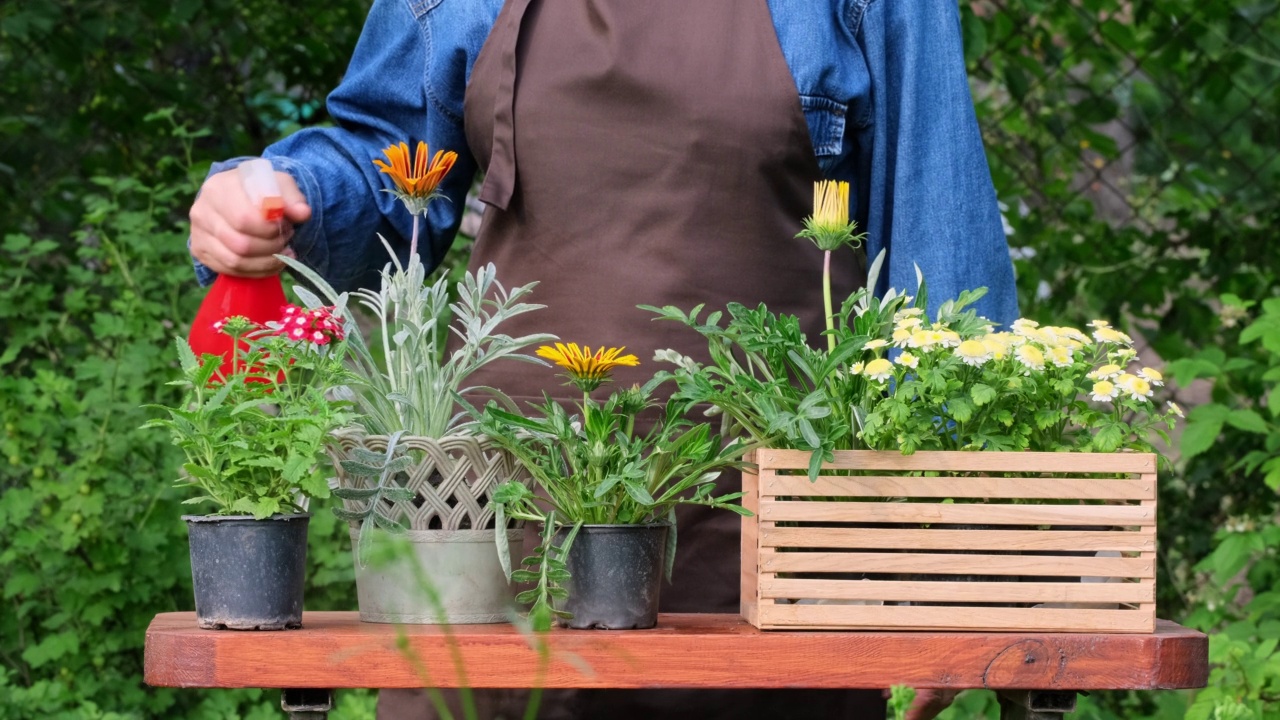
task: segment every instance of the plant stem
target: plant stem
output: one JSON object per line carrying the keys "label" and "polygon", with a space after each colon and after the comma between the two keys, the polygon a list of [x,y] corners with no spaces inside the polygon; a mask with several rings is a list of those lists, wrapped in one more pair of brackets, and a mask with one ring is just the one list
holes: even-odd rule
{"label": "plant stem", "polygon": [[418,213],[414,213],[409,257],[409,263],[412,263],[413,258],[417,256],[417,249],[419,234],[420,217]]}
{"label": "plant stem", "polygon": [[831,282],[830,276],[831,272],[831,251],[827,250],[824,255],[823,285],[826,328],[828,332],[827,338],[828,342],[828,350],[829,354],[834,352],[836,344],[834,333],[834,320],[833,316]]}

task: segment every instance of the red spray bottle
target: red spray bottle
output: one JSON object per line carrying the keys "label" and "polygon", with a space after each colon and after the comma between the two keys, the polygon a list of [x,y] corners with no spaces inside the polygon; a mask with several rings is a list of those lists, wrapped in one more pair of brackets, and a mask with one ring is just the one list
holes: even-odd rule
{"label": "red spray bottle", "polygon": [[[279,276],[253,278],[237,277],[223,273],[216,278],[200,307],[189,333],[189,343],[197,357],[207,353],[223,357],[222,367],[230,367],[234,350],[231,337],[213,328],[215,323],[231,316],[243,316],[260,325],[280,319],[282,310],[287,302]],[[245,192],[267,221],[282,222],[284,213],[284,202],[270,162],[265,159],[257,158],[243,163],[236,168]]]}

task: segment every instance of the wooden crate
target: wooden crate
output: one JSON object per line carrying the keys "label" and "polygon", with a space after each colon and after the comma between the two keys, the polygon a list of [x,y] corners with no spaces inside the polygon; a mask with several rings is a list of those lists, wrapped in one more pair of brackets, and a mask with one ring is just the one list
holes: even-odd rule
{"label": "wooden crate", "polygon": [[755,514],[742,520],[742,616],[761,629],[885,629],[1152,633],[1155,627],[1156,455],[1133,453],[1097,454],[1071,453],[921,452],[908,456],[896,452],[842,451],[814,483],[807,478],[808,451],[758,450],[753,457],[759,472],[744,471],[744,505]]}

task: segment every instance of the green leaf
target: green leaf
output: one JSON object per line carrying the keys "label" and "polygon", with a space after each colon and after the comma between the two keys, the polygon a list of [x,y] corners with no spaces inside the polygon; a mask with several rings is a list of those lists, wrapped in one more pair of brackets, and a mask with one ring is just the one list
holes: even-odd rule
{"label": "green leaf", "polygon": [[1268,425],[1261,415],[1254,411],[1249,409],[1235,409],[1226,418],[1226,423],[1238,429],[1253,433],[1264,434],[1268,433],[1270,429]]}
{"label": "green leaf", "polygon": [[955,420],[961,423],[967,422],[971,420],[976,409],[973,403],[967,398],[961,396],[957,396],[950,399],[947,403],[947,411]]}
{"label": "green leaf", "polygon": [[992,387],[986,384],[978,383],[973,386],[970,391],[970,395],[975,405],[980,407],[995,400],[998,396],[997,391]]}
{"label": "green leaf", "polygon": [[1112,423],[1101,428],[1095,432],[1092,445],[1095,450],[1099,452],[1113,452],[1118,449],[1124,438],[1124,429],[1120,424]]}
{"label": "green leaf", "polygon": [[1187,460],[1210,449],[1220,434],[1226,417],[1220,419],[1212,418],[1201,420],[1189,420],[1180,440],[1180,445],[1183,459]]}

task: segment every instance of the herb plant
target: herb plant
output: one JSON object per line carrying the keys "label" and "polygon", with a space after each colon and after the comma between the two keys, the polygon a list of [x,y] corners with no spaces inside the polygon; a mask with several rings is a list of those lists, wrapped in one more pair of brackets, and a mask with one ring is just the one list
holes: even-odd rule
{"label": "herb plant", "polygon": [[[516,481],[498,486],[493,496],[499,528],[505,526],[506,518],[577,528],[584,524],[636,525],[669,522],[667,554],[668,574],[675,556],[675,507],[681,504],[695,504],[747,513],[736,501],[742,492],[715,495],[715,481],[723,469],[741,467],[740,458],[750,447],[741,441],[723,445],[707,423],[693,423],[684,418],[689,405],[673,399],[661,404],[652,395],[666,375],[659,375],[644,386],[615,391],[603,402],[594,401],[589,394],[607,380],[613,366],[637,364],[634,356],[621,356],[621,349],[582,350],[574,343],[538,351],[566,369],[569,382],[584,393],[575,415],[551,397],[534,407],[535,417],[520,416],[490,402],[481,415],[479,430],[509,451],[528,469],[542,495]],[[551,599],[558,596],[550,589],[565,578],[563,565],[555,565],[571,545],[571,536],[559,547],[552,547],[553,532],[545,532],[539,553],[522,564],[536,568],[516,575],[514,579],[538,582],[538,588],[524,599],[534,603],[530,617],[549,621]],[[499,553],[510,573],[509,553],[503,533],[498,533]],[[659,413],[651,428],[644,432],[642,416],[653,410]]]}
{"label": "herb plant", "polygon": [[[712,363],[704,367],[667,350],[659,355],[676,364],[677,397],[686,402],[711,404],[756,444],[813,451],[810,478],[837,449],[963,450],[1112,451],[1127,449],[1151,451],[1150,434],[1162,435],[1182,412],[1176,405],[1156,409],[1150,399],[1164,379],[1158,369],[1131,365],[1136,358],[1131,339],[1102,320],[1093,321],[1091,335],[1073,328],[1046,326],[1021,318],[1006,332],[995,332],[993,324],[968,307],[986,292],[981,288],[942,303],[932,319],[925,313],[927,289],[922,278],[915,297],[892,291],[880,299],[864,288],[845,300],[828,335],[835,340],[826,353],[809,347],[795,317],[772,315],[764,305],[751,309],[731,303],[725,328],[719,326],[720,312],[699,321],[700,306],[687,314],[675,307],[645,307],[664,319],[682,322],[707,338]],[[869,274],[868,289],[874,284],[882,258],[877,258]]]}
{"label": "herb plant", "polygon": [[219,515],[245,513],[261,520],[277,513],[304,511],[307,497],[329,497],[327,479],[318,466],[328,434],[355,419],[347,401],[330,399],[327,392],[344,382],[342,323],[331,307],[308,311],[289,305],[282,321],[264,329],[237,315],[214,326],[233,338],[235,345],[229,369],[222,367],[223,358],[212,354],[197,358],[183,339],[175,341],[184,377],[170,383],[184,389],[183,400],[176,406],[151,405],[169,416],[151,420],[144,427],[164,427],[187,458],[177,484],[200,492],[186,504],[213,503]]}

